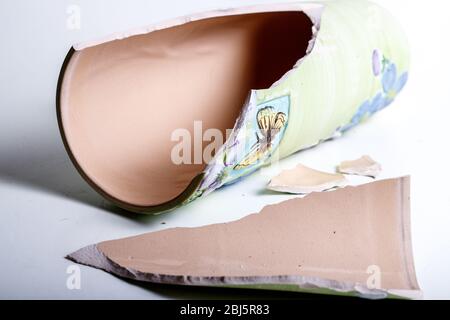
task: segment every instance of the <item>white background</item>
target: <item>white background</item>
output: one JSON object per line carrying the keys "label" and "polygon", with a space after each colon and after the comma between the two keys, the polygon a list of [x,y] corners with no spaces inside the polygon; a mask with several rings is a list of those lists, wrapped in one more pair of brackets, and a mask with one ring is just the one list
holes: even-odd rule
{"label": "white background", "polygon": [[[274,195],[263,192],[268,176],[256,174],[238,184],[222,189],[191,205],[161,216],[136,216],[112,207],[90,189],[78,175],[67,157],[60,139],[55,114],[55,89],[60,66],[71,44],[194,12],[270,1],[194,0],[134,1],[1,0],[0,5],[0,269],[0,298],[141,298],[270,297],[293,297],[282,293],[262,293],[247,291],[188,288],[130,283],[93,268],[81,267],[81,290],[67,290],[66,285],[66,269],[71,263],[62,257],[83,246],[105,240],[178,226],[194,226],[236,219],[258,210],[265,204],[287,199],[286,195]],[[425,298],[450,298],[450,155],[449,151],[450,107],[450,7],[448,1],[377,0],[396,16],[409,36],[412,54],[412,65],[409,83],[393,105],[341,138],[283,160],[281,166],[287,169],[300,162],[319,169],[330,170],[341,160],[369,154],[384,165],[384,177],[412,174],[412,235],[417,276]],[[81,30],[66,29],[67,7],[76,3],[81,9]]]}

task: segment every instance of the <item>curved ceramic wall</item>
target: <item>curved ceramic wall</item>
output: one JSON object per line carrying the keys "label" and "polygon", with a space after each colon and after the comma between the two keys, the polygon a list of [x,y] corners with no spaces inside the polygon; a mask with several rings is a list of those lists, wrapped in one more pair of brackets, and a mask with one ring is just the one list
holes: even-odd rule
{"label": "curved ceramic wall", "polygon": [[[164,28],[206,18],[257,12],[303,11],[313,22],[313,35],[306,54],[293,68],[268,89],[252,90],[230,136],[215,157],[179,196],[163,204],[154,206],[141,206],[118,201],[96,186],[78,166],[80,172],[103,196],[128,210],[146,213],[156,213],[172,209],[201,197],[226,184],[233,183],[238,179],[253,172],[270,161],[289,156],[293,153],[344,133],[371,115],[389,105],[405,84],[408,78],[409,54],[406,38],[396,22],[383,8],[366,1],[337,0],[333,1],[303,2],[281,5],[264,5],[248,8],[206,13],[165,23]],[[72,50],[66,59],[60,76],[57,101],[60,126],[66,147],[73,161],[77,164],[65,136],[65,130],[61,120],[61,87],[65,78],[65,71],[74,51]],[[87,47],[135,34],[147,33],[162,27],[153,26],[122,35],[117,35],[100,42],[74,46],[75,50],[82,50]]]}

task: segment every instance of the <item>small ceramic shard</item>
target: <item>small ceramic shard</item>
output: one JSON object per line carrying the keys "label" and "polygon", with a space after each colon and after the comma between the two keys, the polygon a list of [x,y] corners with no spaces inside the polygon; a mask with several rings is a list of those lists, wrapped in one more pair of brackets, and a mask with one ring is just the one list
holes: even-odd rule
{"label": "small ceramic shard", "polygon": [[360,158],[355,160],[343,161],[337,168],[338,173],[357,175],[366,176],[374,178],[378,176],[381,171],[381,165],[372,159],[370,156],[365,155]]}
{"label": "small ceramic shard", "polygon": [[337,173],[328,173],[316,170],[300,164],[293,169],[286,170],[271,180],[267,187],[270,190],[295,194],[306,194],[314,192],[320,192],[340,187],[346,186],[348,182],[344,175]]}
{"label": "small ceramic shard", "polygon": [[420,292],[415,276],[410,236],[409,213],[409,177],[378,181],[355,187],[349,187],[330,192],[315,193],[303,198],[296,198],[263,208],[259,213],[249,215],[237,221],[192,228],[174,228],[127,238],[103,242],[83,248],[69,255],[69,259],[110,272],[123,277],[149,282],[186,285],[236,287],[362,296],[368,298],[380,298],[393,296],[418,297]]}

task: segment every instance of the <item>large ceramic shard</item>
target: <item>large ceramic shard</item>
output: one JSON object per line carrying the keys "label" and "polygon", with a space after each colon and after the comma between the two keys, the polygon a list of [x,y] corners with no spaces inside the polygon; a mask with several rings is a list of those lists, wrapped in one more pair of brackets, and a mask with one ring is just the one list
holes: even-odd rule
{"label": "large ceramic shard", "polygon": [[346,186],[348,183],[347,179],[341,174],[328,173],[309,168],[303,165],[299,164],[295,168],[281,172],[278,176],[272,178],[267,187],[270,190],[295,194],[308,194],[314,192],[320,192],[340,187]]}
{"label": "large ceramic shard", "polygon": [[104,197],[125,209],[143,213],[159,213],[188,203],[255,171],[275,159],[283,158],[345,132],[391,103],[408,80],[409,54],[406,38],[394,19],[383,9],[367,1],[336,0],[253,6],[201,13],[113,35],[102,40],[75,45],[67,55],[59,78],[57,94],[58,121],[64,144],[72,161],[84,179]]}
{"label": "large ceramic shard", "polygon": [[266,206],[262,211],[237,221],[194,228],[176,228],[118,240],[108,241],[86,247],[67,256],[74,261],[102,269],[120,276],[149,282],[190,285],[238,287],[353,295],[369,298],[381,298],[397,296],[415,298],[420,297],[420,291],[416,280],[411,247],[409,213],[409,177],[374,182],[356,187],[348,187],[335,191],[312,194],[306,197],[289,200],[279,204]]}

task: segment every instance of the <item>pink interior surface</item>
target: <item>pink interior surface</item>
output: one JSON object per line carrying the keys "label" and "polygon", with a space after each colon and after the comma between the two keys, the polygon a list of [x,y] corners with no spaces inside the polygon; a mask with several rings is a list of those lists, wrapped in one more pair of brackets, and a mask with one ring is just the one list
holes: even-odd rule
{"label": "pink interior surface", "polygon": [[178,142],[170,140],[174,130],[182,128],[189,130],[193,139],[194,121],[202,121],[203,132],[209,128],[218,128],[225,134],[226,129],[232,128],[250,90],[269,87],[291,69],[299,59],[305,55],[308,43],[312,36],[312,22],[303,12],[273,12],[230,16],[206,19],[120,40],[104,43],[75,52],[68,65],[63,80],[61,100],[62,125],[68,145],[80,169],[102,191],[118,201],[139,206],[154,206],[170,201],[184,191],[194,177],[204,170],[205,163],[176,165],[171,158],[171,150]]}

